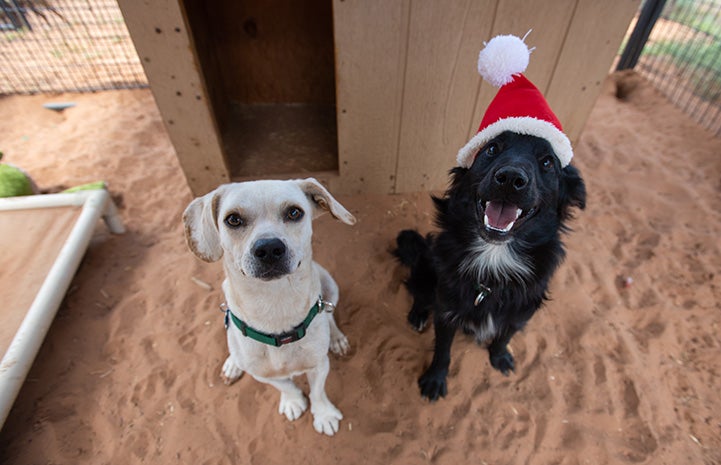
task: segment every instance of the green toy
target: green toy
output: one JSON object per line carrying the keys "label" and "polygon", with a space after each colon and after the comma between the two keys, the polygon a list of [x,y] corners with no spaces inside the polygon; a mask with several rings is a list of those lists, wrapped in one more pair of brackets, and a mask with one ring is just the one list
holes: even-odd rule
{"label": "green toy", "polygon": [[77,186],[61,191],[64,193],[69,193],[88,190],[97,190],[104,189],[107,187],[104,181],[97,181]]}
{"label": "green toy", "polygon": [[[12,165],[0,163],[0,198],[5,197],[10,197],[32,195],[36,194],[40,192],[34,182],[25,171]],[[108,185],[103,181],[97,181],[73,187],[60,191],[63,193],[71,193],[80,191],[91,190],[106,189]],[[0,161],[4,154],[0,152]]]}
{"label": "green toy", "polygon": [[[2,163],[0,163],[0,198],[7,197],[34,195],[33,183],[29,176],[22,170],[14,166]],[[3,155],[0,151],[0,161]]]}

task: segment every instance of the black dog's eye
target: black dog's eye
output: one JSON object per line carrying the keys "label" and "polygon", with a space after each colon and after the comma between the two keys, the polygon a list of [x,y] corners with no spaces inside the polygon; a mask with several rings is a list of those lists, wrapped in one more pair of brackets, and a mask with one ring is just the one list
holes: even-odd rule
{"label": "black dog's eye", "polygon": [[541,166],[544,170],[548,170],[552,169],[554,165],[554,161],[552,156],[551,155],[547,155],[543,157],[542,157],[539,162]]}
{"label": "black dog's eye", "polygon": [[304,214],[304,211],[298,207],[290,207],[286,212],[286,219],[290,221],[296,222],[303,218]]}
{"label": "black dog's eye", "polygon": [[235,213],[231,213],[224,218],[224,222],[227,226],[231,228],[236,229],[244,225],[246,223],[243,219],[239,214]]}
{"label": "black dog's eye", "polygon": [[499,144],[495,142],[491,142],[485,147],[484,151],[487,157],[493,157],[499,154],[500,152],[500,148]]}

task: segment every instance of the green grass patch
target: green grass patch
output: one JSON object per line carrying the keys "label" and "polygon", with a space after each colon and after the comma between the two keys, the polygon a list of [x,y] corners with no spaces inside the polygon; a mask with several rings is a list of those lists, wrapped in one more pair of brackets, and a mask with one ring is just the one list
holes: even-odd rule
{"label": "green grass patch", "polygon": [[713,37],[718,38],[721,34],[721,27],[718,20],[718,12],[721,7],[721,2],[716,1],[682,0],[671,1],[671,7],[664,16],[666,18],[707,34]]}
{"label": "green grass patch", "polygon": [[694,66],[717,75],[721,80],[721,42],[704,43],[700,44],[692,42],[663,41],[649,44],[644,49],[644,54],[654,56],[667,55],[672,57],[679,63],[680,67]]}

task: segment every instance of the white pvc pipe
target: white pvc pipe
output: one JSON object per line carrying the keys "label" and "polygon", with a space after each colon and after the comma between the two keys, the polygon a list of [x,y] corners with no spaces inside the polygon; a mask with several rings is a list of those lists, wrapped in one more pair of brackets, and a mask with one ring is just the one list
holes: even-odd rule
{"label": "white pvc pipe", "polygon": [[44,195],[34,195],[14,197],[2,198],[0,204],[0,210],[20,210],[36,208],[47,208],[73,206],[79,206],[84,204],[89,196],[97,195],[100,190],[89,190],[87,191],[80,191],[72,193],[63,193]]}
{"label": "white pvc pipe", "polygon": [[18,198],[0,199],[0,210],[10,210],[82,205],[82,210],[79,216],[17,332],[0,363],[0,429],[3,424],[20,389],[77,269],[90,241],[95,223],[103,215],[110,231],[121,234],[124,230],[116,209],[107,191],[103,189],[65,194],[41,195]]}

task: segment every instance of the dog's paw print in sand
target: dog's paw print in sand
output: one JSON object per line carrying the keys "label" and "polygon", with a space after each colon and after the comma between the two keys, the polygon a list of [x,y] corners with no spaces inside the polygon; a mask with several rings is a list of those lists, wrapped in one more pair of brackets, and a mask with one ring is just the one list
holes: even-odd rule
{"label": "dog's paw print in sand", "polygon": [[197,341],[196,331],[190,331],[185,334],[178,339],[178,343],[184,352],[189,353],[193,351],[196,345]]}
{"label": "dog's paw print in sand", "polygon": [[140,404],[144,399],[152,398],[157,395],[165,395],[176,383],[177,376],[174,370],[165,368],[159,369],[156,368],[147,376],[143,378],[134,385],[131,401],[134,404]]}
{"label": "dog's paw print in sand", "polygon": [[658,441],[640,411],[640,399],[634,382],[631,378],[624,377],[618,395],[625,419],[624,426],[619,433],[623,443],[617,453],[619,459],[632,462],[644,462],[658,447]]}
{"label": "dog's paw print in sand", "polygon": [[151,447],[152,435],[146,430],[142,431],[134,431],[128,439],[129,449],[135,457],[144,460],[148,456],[151,451]]}
{"label": "dog's paw print in sand", "polygon": [[[564,397],[567,410],[564,415],[570,425],[575,424],[575,418],[585,418],[582,422],[582,439],[587,442],[582,446],[589,448],[588,437],[599,425],[611,421],[618,426],[613,429],[612,447],[607,447],[603,453],[609,462],[618,463],[634,463],[646,461],[659,448],[658,427],[652,426],[650,414],[652,408],[649,403],[654,402],[652,396],[641,397],[637,386],[640,381],[636,379],[634,368],[644,356],[642,349],[632,335],[614,326],[589,329],[595,333],[591,339],[604,341],[592,349],[596,354],[590,357],[591,363],[584,365],[575,364],[575,377],[565,378],[567,387],[564,393]],[[662,332],[664,328],[656,328]]]}

